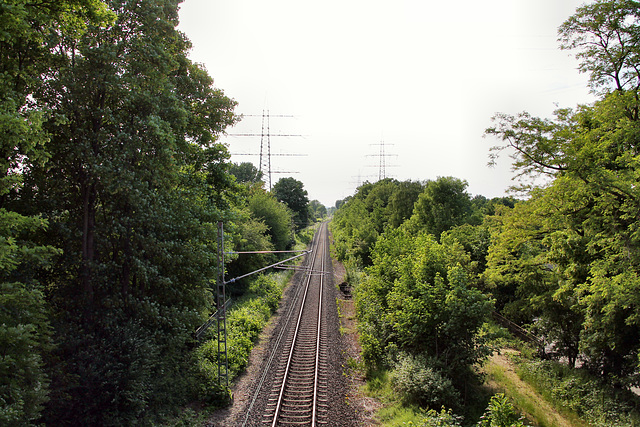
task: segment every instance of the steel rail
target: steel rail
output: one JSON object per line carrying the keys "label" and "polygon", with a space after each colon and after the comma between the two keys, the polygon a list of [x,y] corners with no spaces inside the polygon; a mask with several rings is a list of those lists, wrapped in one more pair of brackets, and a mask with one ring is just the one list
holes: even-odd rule
{"label": "steel rail", "polygon": [[[314,383],[312,413],[312,426],[315,427],[316,423],[317,413],[318,378],[320,348],[321,336],[322,300],[323,302],[323,289],[324,275],[320,276],[318,315],[317,325],[316,348],[315,364]],[[326,240],[322,235],[322,248],[320,252],[321,260],[321,271],[324,271],[326,252]]]}
{"label": "steel rail", "polygon": [[[280,330],[275,340],[273,348],[267,361],[250,403],[247,409],[242,425],[242,427],[246,427],[249,420],[255,404],[266,380],[267,375],[270,371],[273,363],[276,358],[280,344],[285,335],[291,320],[292,316],[296,310],[296,307],[302,293],[302,287],[299,287],[292,297],[292,301],[286,315],[283,327]],[[317,247],[317,243],[321,232],[317,232],[312,242],[312,248],[306,252],[309,254],[314,253],[314,248]],[[304,265],[308,263],[306,259]]]}
{"label": "steel rail", "polygon": [[[273,417],[272,427],[277,425],[281,412],[284,399],[284,395],[287,382],[292,365],[293,357],[296,345],[305,308],[305,304],[309,291],[312,274],[307,274],[305,289],[296,325],[291,347],[289,352],[282,382],[279,387],[280,389],[276,406]],[[314,380],[312,402],[312,414],[311,425],[315,427],[316,407],[317,401],[316,397],[318,372],[318,361],[320,333],[320,328],[321,310],[319,310],[316,337],[314,372]],[[318,238],[316,242],[316,247],[320,246],[319,240],[322,239],[322,228],[320,228],[318,234]],[[314,256],[311,261],[310,269],[313,270],[317,258]],[[322,289],[320,289],[319,307],[321,307],[322,295]],[[322,260],[324,257],[324,252],[320,254]],[[325,248],[323,244],[323,252]]]}

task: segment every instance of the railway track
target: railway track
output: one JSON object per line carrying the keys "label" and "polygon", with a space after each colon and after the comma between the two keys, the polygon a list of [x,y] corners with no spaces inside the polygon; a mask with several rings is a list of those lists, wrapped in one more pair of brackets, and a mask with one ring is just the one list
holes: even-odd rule
{"label": "railway track", "polygon": [[[327,379],[329,370],[326,355],[327,347],[325,285],[325,266],[328,256],[326,223],[322,223],[315,235],[311,247],[311,251],[302,265],[303,274],[284,318],[284,323],[272,346],[272,350],[254,394],[253,400],[248,408],[243,425],[256,425],[256,410],[261,412],[260,426],[285,426],[289,425],[304,426],[326,425],[328,417],[328,391]],[[266,397],[264,405],[253,405],[261,394]]]}

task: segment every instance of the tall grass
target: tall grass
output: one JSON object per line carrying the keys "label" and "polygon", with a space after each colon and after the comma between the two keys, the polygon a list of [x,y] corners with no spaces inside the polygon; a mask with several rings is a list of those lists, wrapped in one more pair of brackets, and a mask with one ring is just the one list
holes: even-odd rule
{"label": "tall grass", "polygon": [[617,389],[590,375],[584,370],[574,369],[555,361],[530,359],[519,357],[515,359],[518,367],[517,372],[519,376],[533,387],[542,395],[556,406],[574,412],[587,421],[592,426],[597,427],[620,426],[640,426],[640,398],[628,390]]}

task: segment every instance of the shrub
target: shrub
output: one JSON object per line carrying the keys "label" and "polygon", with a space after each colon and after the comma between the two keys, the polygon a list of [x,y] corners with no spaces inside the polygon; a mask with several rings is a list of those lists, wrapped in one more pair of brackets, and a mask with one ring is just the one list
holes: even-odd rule
{"label": "shrub", "polygon": [[[227,318],[227,348],[229,375],[230,380],[237,376],[246,368],[251,351],[258,336],[277,307],[281,296],[281,290],[276,281],[268,276],[260,276],[251,282],[247,295],[236,303],[229,312]],[[217,339],[213,338],[201,345],[195,352],[199,382],[199,399],[209,404],[228,402],[228,391],[223,387],[218,386],[218,352]],[[210,328],[215,330],[215,325]]]}
{"label": "shrub", "polygon": [[49,335],[49,323],[46,321],[43,294],[37,289],[30,290],[21,283],[0,283],[0,425],[26,425],[39,417],[44,404],[48,401],[49,379],[45,373],[42,355],[50,350]]}
{"label": "shrub", "polygon": [[478,427],[524,427],[525,425],[522,421],[520,416],[516,411],[514,407],[503,393],[493,395],[485,412],[478,423]]}
{"label": "shrub", "polygon": [[454,415],[452,411],[442,408],[440,412],[435,411],[437,410],[432,409],[428,411],[423,415],[422,419],[418,422],[417,427],[460,427],[462,417]]}
{"label": "shrub", "polygon": [[459,406],[460,397],[458,393],[455,389],[450,379],[446,378],[437,370],[432,367],[425,358],[408,354],[401,354],[391,373],[392,384],[397,391],[403,394],[408,403],[413,403],[432,408],[441,407],[445,405],[449,407],[455,407]]}

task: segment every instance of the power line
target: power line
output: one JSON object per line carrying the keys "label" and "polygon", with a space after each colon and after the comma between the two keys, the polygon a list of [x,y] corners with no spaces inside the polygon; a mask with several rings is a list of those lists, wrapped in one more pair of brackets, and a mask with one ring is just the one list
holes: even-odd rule
{"label": "power line", "polygon": [[390,154],[385,152],[385,146],[390,145],[395,145],[393,144],[386,144],[383,139],[379,144],[369,144],[375,146],[380,146],[380,150],[378,154],[367,155],[367,157],[379,157],[379,165],[369,165],[369,167],[379,167],[378,180],[386,179],[386,167],[398,167],[398,165],[388,165],[386,161],[386,157],[393,157],[391,156],[397,157],[397,154]]}
{"label": "power line", "polygon": [[227,136],[248,137],[255,137],[260,136],[260,150],[259,154],[249,153],[241,153],[237,155],[252,155],[259,156],[259,171],[267,174],[268,179],[269,191],[272,187],[272,174],[277,173],[300,173],[297,172],[273,171],[271,163],[271,156],[305,156],[305,154],[285,153],[271,153],[271,137],[301,137],[304,135],[294,134],[274,134],[270,133],[270,117],[277,117],[291,118],[296,116],[288,115],[271,115],[269,110],[263,110],[262,115],[242,115],[250,117],[262,117],[261,133],[248,133],[230,134]]}

